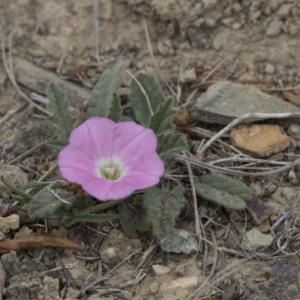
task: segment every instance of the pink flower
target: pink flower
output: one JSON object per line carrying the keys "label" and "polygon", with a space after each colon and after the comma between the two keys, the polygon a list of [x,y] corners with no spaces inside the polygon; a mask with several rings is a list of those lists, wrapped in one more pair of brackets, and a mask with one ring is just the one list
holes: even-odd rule
{"label": "pink flower", "polygon": [[87,193],[102,201],[111,200],[115,200],[127,197],[136,190],[148,188],[157,184],[164,172],[164,164],[156,152],[157,139],[153,131],[149,129],[130,121],[115,123],[109,119],[97,117],[92,117],[78,127],[70,134],[69,145],[62,149],[58,157],[58,164],[62,176],[70,182],[80,184]]}

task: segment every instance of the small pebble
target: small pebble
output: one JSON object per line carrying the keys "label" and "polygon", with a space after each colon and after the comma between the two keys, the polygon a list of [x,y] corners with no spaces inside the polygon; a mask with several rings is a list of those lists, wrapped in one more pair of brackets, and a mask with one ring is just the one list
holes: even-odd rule
{"label": "small pebble", "polygon": [[152,268],[156,275],[159,276],[163,276],[169,273],[170,271],[171,270],[167,267],[160,265],[156,264],[158,265],[152,265]]}
{"label": "small pebble", "polygon": [[150,292],[154,294],[155,293],[158,291],[159,287],[159,283],[155,282],[153,283],[149,286]]}
{"label": "small pebble", "polygon": [[265,70],[266,73],[271,75],[274,74],[275,68],[272,64],[267,64]]}
{"label": "small pebble", "polygon": [[281,32],[283,26],[283,22],[281,21],[272,21],[268,26],[267,30],[266,32],[267,36],[272,37],[278,36]]}

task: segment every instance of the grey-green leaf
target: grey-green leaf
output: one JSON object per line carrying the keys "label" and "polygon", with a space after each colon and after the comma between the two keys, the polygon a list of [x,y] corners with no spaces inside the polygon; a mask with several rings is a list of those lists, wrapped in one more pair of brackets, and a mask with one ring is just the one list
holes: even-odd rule
{"label": "grey-green leaf", "polygon": [[120,100],[119,96],[115,93],[114,92],[111,106],[109,112],[108,118],[115,122],[119,122],[122,118],[122,109]]}
{"label": "grey-green leaf", "polygon": [[172,101],[173,100],[169,99],[165,101],[159,106],[159,107],[158,111],[151,117],[150,122],[150,126],[149,126],[157,135],[167,131],[174,130],[174,126],[172,122],[174,117],[175,113],[173,109]]}
{"label": "grey-green leaf", "polygon": [[149,189],[145,192],[143,201],[146,213],[146,219],[152,226],[153,234],[157,237],[163,237],[167,235],[174,227],[175,221],[184,205],[185,205],[185,199],[183,195],[183,190],[180,186],[176,186],[169,190],[166,188],[159,189],[158,187],[154,187]]}
{"label": "grey-green leaf", "polygon": [[118,215],[114,214],[88,214],[84,215],[77,215],[68,217],[64,219],[67,224],[70,225],[71,225],[77,222],[84,222],[101,223],[111,221],[118,218]]}
{"label": "grey-green leaf", "polygon": [[48,86],[46,93],[49,100],[48,109],[52,112],[51,116],[46,119],[52,126],[56,128],[57,132],[57,140],[52,141],[48,144],[58,149],[65,147],[68,143],[70,134],[76,126],[76,119],[71,115],[69,110],[70,106],[68,101],[65,98],[64,94],[51,82]]}
{"label": "grey-green leaf", "polygon": [[[136,80],[132,80],[131,87],[131,103],[133,108],[135,112],[136,117],[139,122],[146,127],[149,127],[150,122],[150,118],[158,111],[159,107],[165,100],[159,85],[153,77],[148,75],[140,74],[135,77]],[[146,98],[145,93],[147,96]]]}
{"label": "grey-green leaf", "polygon": [[170,156],[175,153],[177,153],[187,148],[187,143],[185,137],[180,133],[167,132],[159,135],[158,136],[158,142],[157,151],[160,156],[160,157],[164,158]]}
{"label": "grey-green leaf", "polygon": [[200,181],[196,181],[195,184],[196,191],[198,195],[208,200],[218,203],[218,204],[230,209],[236,209],[238,210],[243,209],[247,206],[245,201],[251,200],[251,193],[249,188],[242,182],[221,176],[211,175],[205,175],[200,178]]}
{"label": "grey-green leaf", "polygon": [[64,183],[60,182],[55,182],[51,185],[44,188],[34,196],[33,196],[32,200],[29,204],[28,212],[30,217],[53,218],[55,218],[55,212],[64,206],[71,207],[74,200],[73,194],[64,189],[60,188]]}
{"label": "grey-green leaf", "polygon": [[124,71],[124,64],[121,63],[117,65],[110,69],[104,71],[95,87],[92,92],[89,101],[89,105],[87,113],[87,117],[97,116],[102,117],[108,117],[111,112],[111,107],[113,103],[114,99],[114,94],[120,86],[122,79],[122,75]]}

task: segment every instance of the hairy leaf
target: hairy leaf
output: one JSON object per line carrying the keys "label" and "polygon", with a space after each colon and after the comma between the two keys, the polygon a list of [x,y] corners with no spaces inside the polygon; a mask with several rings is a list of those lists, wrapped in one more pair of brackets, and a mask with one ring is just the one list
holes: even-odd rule
{"label": "hairy leaf", "polygon": [[48,86],[46,93],[49,100],[48,109],[52,112],[51,116],[46,119],[52,126],[56,128],[57,134],[57,139],[48,143],[51,146],[57,148],[55,149],[60,149],[64,147],[68,144],[70,134],[76,126],[76,119],[70,114],[69,107],[69,102],[65,98],[64,94],[51,82]]}
{"label": "hairy leaf", "polygon": [[[131,100],[132,108],[134,109],[136,118],[140,123],[146,127],[149,127],[150,122],[150,118],[158,111],[159,107],[165,100],[160,87],[154,78],[151,76],[143,74],[140,74],[136,76],[135,80],[132,80],[131,87]],[[147,96],[146,98],[145,93]]]}
{"label": "hairy leaf", "polygon": [[183,189],[179,186],[174,186],[170,191],[165,188],[161,189],[154,187],[149,189],[145,192],[143,202],[145,207],[146,215],[146,219],[152,226],[153,234],[157,237],[163,237],[167,235],[174,227],[174,223],[185,203],[185,199],[183,195]]}
{"label": "hairy leaf", "polygon": [[86,222],[99,223],[111,221],[118,218],[119,216],[115,214],[88,214],[84,215],[78,215],[70,216],[64,219],[65,222],[69,225],[71,225],[77,222]]}
{"label": "hairy leaf", "polygon": [[122,109],[120,100],[119,96],[115,93],[113,95],[113,99],[111,105],[109,113],[108,118],[115,122],[117,122],[121,120],[122,116]]}
{"label": "hairy leaf", "polygon": [[112,68],[104,71],[95,87],[92,92],[89,101],[89,105],[87,113],[87,117],[97,116],[102,117],[107,117],[112,113],[111,108],[113,103],[115,101],[113,110],[115,113],[117,103],[114,99],[114,94],[120,86],[122,78],[122,75],[124,71],[124,64],[118,64]]}
{"label": "hairy leaf", "polygon": [[61,181],[57,181],[48,186],[47,186],[40,191],[34,196],[33,196],[32,200],[29,204],[28,212],[30,217],[53,218],[58,217],[54,214],[61,208],[66,207],[71,207],[74,201],[74,197],[72,193],[67,191],[60,187],[66,183]]}
{"label": "hairy leaf", "polygon": [[151,117],[150,122],[150,126],[149,126],[157,135],[163,133],[167,131],[174,130],[174,127],[172,123],[175,113],[173,109],[172,101],[173,100],[169,99],[165,101],[159,106],[159,107],[158,111]]}
{"label": "hairy leaf", "polygon": [[246,208],[246,201],[251,200],[251,193],[248,187],[243,183],[239,181],[224,177],[220,176],[212,175],[205,175],[200,178],[200,181],[196,181],[195,184],[196,191],[198,195],[208,200],[218,203],[218,204],[230,209],[234,209],[238,210]]}
{"label": "hairy leaf", "polygon": [[143,206],[143,201],[142,203],[143,196],[139,195],[137,195],[133,198],[132,205],[133,206],[126,205],[125,203],[118,205],[118,210],[120,217],[120,223],[124,231],[128,236],[133,238],[138,236],[138,232],[144,232],[150,230],[150,223],[146,220],[145,213],[145,209]]}
{"label": "hairy leaf", "polygon": [[187,148],[187,143],[185,137],[180,133],[166,132],[168,133],[163,133],[159,135],[158,136],[158,142],[157,151],[159,155],[163,158],[169,156],[173,154],[181,151]]}

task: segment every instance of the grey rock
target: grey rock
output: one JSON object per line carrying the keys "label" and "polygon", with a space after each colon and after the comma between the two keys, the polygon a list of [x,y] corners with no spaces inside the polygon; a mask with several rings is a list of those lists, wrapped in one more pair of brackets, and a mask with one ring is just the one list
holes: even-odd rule
{"label": "grey rock", "polygon": [[267,30],[266,31],[267,36],[272,37],[278,36],[281,32],[283,26],[283,22],[281,21],[272,21],[268,26]]}
{"label": "grey rock", "polygon": [[[252,86],[226,82],[218,82],[209,87],[206,93],[202,94],[197,100],[195,107],[191,110],[191,114],[194,119],[203,122],[223,124],[227,124],[236,118],[248,113],[283,113],[300,112],[300,108],[294,106],[278,98],[262,92],[256,88]],[[251,122],[258,120],[255,118],[250,119],[246,121]]]}
{"label": "grey rock", "polygon": [[157,242],[161,249],[166,252],[183,253],[189,254],[193,252],[197,252],[198,250],[198,242],[194,237],[191,232],[181,229],[173,229],[166,237],[157,239]]}
{"label": "grey rock", "polygon": [[253,228],[245,234],[242,241],[242,245],[241,245],[244,250],[251,251],[255,250],[260,247],[263,247],[270,246],[273,241],[274,237],[270,234],[263,234],[255,228]]}
{"label": "grey rock", "polygon": [[287,133],[288,131],[288,133],[291,137],[297,141],[299,141],[300,139],[300,124],[294,123],[292,123],[289,127]]}

